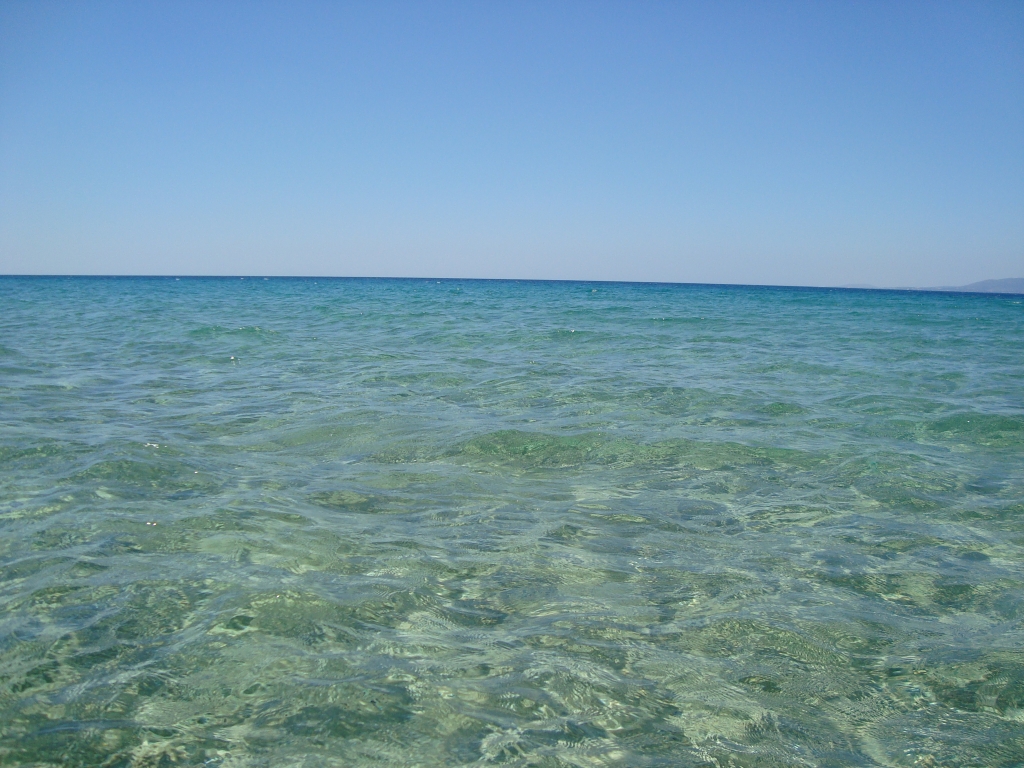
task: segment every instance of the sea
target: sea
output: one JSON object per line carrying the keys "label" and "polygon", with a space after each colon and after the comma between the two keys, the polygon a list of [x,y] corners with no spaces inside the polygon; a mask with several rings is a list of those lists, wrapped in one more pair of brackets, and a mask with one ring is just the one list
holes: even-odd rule
{"label": "sea", "polygon": [[0,277],[0,766],[305,766],[719,766],[890,766],[922,768],[1024,766],[1024,295],[623,283],[381,279]]}

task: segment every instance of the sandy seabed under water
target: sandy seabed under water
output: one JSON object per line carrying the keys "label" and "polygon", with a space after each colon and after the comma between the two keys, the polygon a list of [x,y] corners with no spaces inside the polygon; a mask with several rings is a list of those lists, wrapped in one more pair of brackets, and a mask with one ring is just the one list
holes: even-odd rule
{"label": "sandy seabed under water", "polygon": [[0,285],[0,763],[5,766],[765,766],[1021,766],[1024,755],[1024,297],[737,287],[467,281],[3,278]]}

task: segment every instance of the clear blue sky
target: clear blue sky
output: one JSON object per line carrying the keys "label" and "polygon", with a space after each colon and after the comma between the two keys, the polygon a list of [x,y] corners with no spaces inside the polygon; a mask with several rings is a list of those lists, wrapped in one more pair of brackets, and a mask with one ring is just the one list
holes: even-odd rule
{"label": "clear blue sky", "polygon": [[0,4],[0,273],[171,274],[288,274],[606,279],[783,284],[942,285],[1024,275],[1024,2],[620,2],[326,3],[274,2],[7,2]]}

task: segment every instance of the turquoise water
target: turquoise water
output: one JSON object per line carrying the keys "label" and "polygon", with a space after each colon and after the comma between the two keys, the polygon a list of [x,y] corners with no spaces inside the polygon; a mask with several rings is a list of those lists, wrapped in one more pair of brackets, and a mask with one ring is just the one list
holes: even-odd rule
{"label": "turquoise water", "polygon": [[463,281],[5,278],[0,290],[0,764],[44,766],[1010,766],[1024,764],[1024,297],[698,286]]}

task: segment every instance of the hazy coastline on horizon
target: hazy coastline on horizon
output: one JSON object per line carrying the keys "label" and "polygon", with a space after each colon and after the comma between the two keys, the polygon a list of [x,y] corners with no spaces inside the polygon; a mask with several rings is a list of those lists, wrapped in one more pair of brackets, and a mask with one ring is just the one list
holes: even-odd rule
{"label": "hazy coastline on horizon", "polygon": [[972,293],[993,293],[1024,294],[1024,277],[1018,278],[988,279],[960,286],[913,287],[903,286],[892,288],[884,288],[868,284],[851,284],[840,286],[844,288],[874,290],[900,290],[923,291],[959,292]]}

